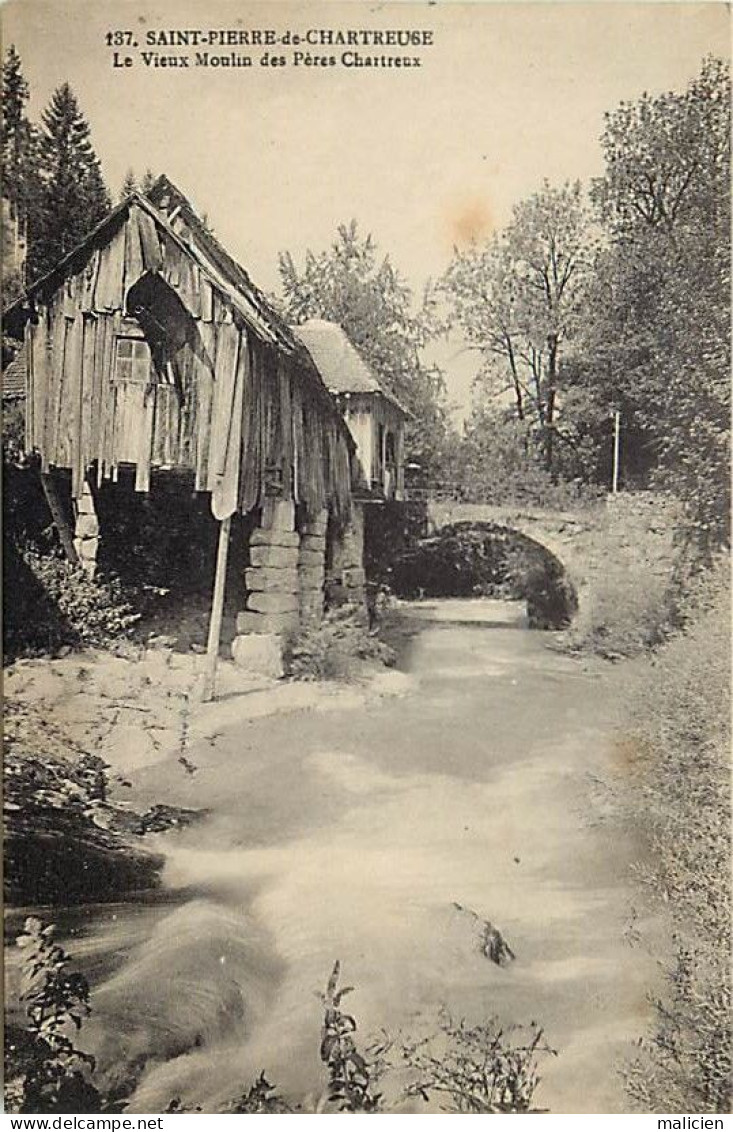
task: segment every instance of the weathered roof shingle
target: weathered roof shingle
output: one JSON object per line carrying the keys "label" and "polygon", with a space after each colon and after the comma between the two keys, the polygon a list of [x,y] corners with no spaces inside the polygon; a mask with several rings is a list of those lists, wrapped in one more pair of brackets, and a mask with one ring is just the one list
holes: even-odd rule
{"label": "weathered roof shingle", "polygon": [[363,359],[341,326],[334,322],[318,319],[311,319],[293,329],[308,351],[325,384],[332,393],[372,394],[381,395],[406,414],[406,410],[382,384]]}

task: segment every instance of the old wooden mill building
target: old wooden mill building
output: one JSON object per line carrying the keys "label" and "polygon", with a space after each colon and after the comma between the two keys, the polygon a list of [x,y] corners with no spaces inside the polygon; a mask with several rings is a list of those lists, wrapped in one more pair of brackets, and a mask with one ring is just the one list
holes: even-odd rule
{"label": "old wooden mill building", "polygon": [[[5,331],[23,341],[21,355],[26,377],[26,451],[36,455],[55,521],[64,530],[59,484],[70,479],[74,530],[66,530],[66,552],[93,571],[101,537],[97,500],[107,484],[126,476],[136,493],[149,493],[152,481],[171,474],[195,493],[207,493],[220,528],[209,637],[209,656],[217,655],[231,517],[248,516],[248,536],[240,565],[246,580],[244,605],[238,617],[232,655],[242,666],[278,671],[281,637],[302,623],[317,623],[323,614],[326,571],[348,601],[364,602],[362,502],[383,496],[387,466],[391,493],[397,490],[404,415],[394,416],[390,445],[375,408],[388,402],[377,383],[370,388],[381,454],[369,457],[370,469],[364,472],[352,435],[306,344],[275,312],[241,266],[226,253],[176,186],[162,176],[147,197],[132,193],[76,248],[5,313]],[[330,372],[330,389],[343,394],[337,373]]]}

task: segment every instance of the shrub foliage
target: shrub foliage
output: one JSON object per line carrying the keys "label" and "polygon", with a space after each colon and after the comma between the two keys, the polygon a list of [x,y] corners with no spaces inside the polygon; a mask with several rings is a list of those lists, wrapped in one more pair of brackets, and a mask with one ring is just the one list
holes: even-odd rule
{"label": "shrub foliage", "polygon": [[661,896],[668,908],[672,925],[672,958],[667,967],[664,991],[656,1000],[656,1023],[627,1074],[630,1095],[644,1111],[729,1112],[731,1101],[731,987],[729,963],[731,942],[730,843],[731,828],[729,759],[731,743],[729,597],[727,572],[722,568],[695,595],[684,634],[677,635],[659,651],[637,695],[633,730],[637,755],[635,771],[645,823],[651,839],[651,856],[640,874],[654,900]]}

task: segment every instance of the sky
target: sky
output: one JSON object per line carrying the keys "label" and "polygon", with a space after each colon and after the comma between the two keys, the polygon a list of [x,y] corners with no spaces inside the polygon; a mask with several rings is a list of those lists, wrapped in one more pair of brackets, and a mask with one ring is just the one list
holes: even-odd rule
{"label": "sky", "polygon": [[[472,236],[481,238],[508,223],[513,205],[548,181],[587,180],[603,172],[600,138],[604,112],[643,93],[683,88],[697,74],[704,54],[729,55],[730,17],[726,4],[592,2],[444,3],[289,0],[159,0],[12,0],[0,8],[4,46],[15,43],[31,88],[30,116],[36,120],[57,85],[69,81],[88,120],[107,184],[116,196],[128,168],[166,173],[208,218],[221,241],[265,291],[278,289],[277,254],[286,248],[300,261],[306,249],[327,247],[339,223],[355,217],[416,290],[447,268],[453,246]],[[422,66],[399,69],[293,65],[293,45],[205,47],[211,54],[251,55],[250,68],[154,68],[143,63],[144,35],[164,29],[266,30],[409,29],[432,32],[434,44],[421,48],[356,47],[362,55],[401,54],[421,57]],[[449,399],[464,412],[476,363],[453,339],[437,356],[447,366]],[[107,32],[129,31],[139,47],[118,50],[134,60],[131,67],[113,67]],[[284,67],[263,66],[259,60],[265,51],[287,58]],[[300,51],[339,57],[344,47],[301,47]],[[196,48],[158,47],[161,54],[196,54]]]}

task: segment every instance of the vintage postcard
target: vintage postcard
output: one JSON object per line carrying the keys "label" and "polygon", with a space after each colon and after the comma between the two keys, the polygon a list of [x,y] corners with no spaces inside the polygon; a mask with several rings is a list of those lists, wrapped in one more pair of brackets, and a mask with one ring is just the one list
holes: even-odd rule
{"label": "vintage postcard", "polygon": [[163,1127],[178,1114],[663,1114],[661,1127],[720,1128],[730,1107],[730,12],[724,3],[419,2],[415,0],[11,0],[2,7],[5,1110],[11,1114],[121,1114],[131,1128]]}

